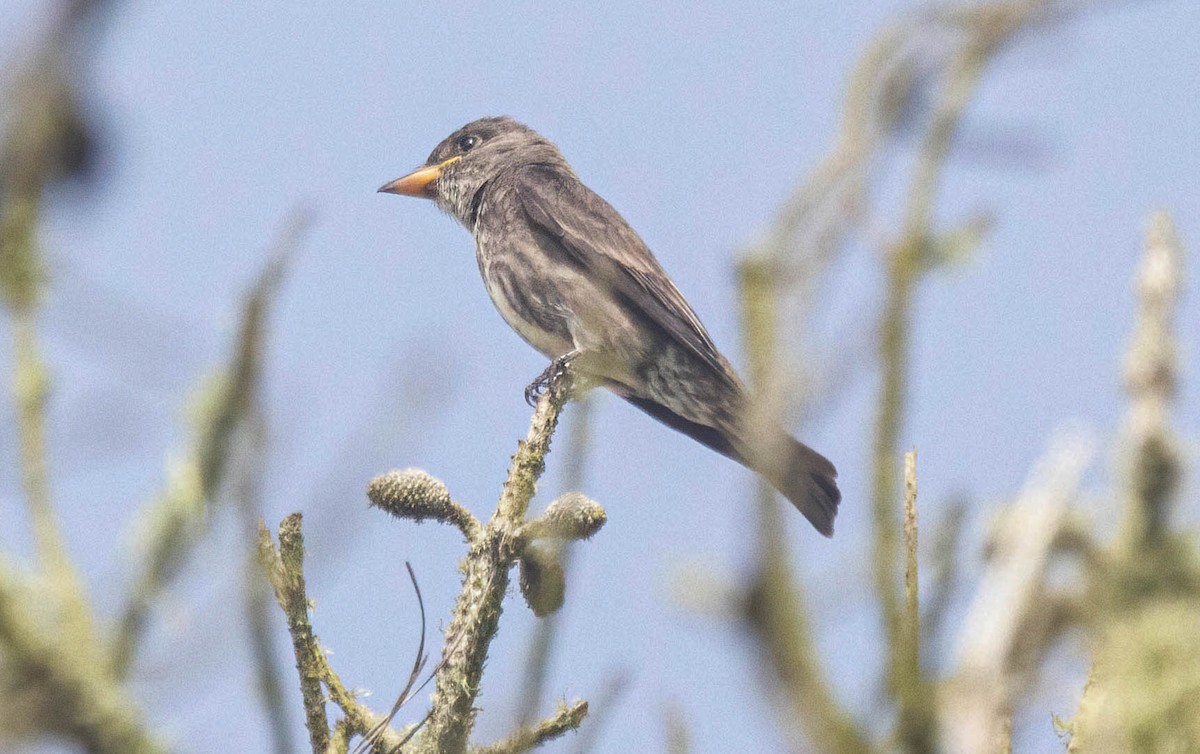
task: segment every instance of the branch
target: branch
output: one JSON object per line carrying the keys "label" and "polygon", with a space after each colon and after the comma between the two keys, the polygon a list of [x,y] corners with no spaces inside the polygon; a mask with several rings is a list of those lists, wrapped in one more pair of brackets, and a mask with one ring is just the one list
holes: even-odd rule
{"label": "branch", "polygon": [[[516,719],[517,725],[526,726],[532,723],[542,702],[550,661],[559,631],[563,613],[555,610],[544,617],[534,629],[534,636],[530,641],[519,694],[519,703]],[[573,420],[568,429],[562,484],[566,490],[582,489],[584,480],[583,473],[590,435],[590,418],[594,401],[585,395],[575,404],[572,416]],[[564,573],[564,580],[569,572],[574,550],[574,542],[563,542],[559,548],[558,559]]]}
{"label": "branch", "polygon": [[905,609],[902,630],[902,645],[899,650],[900,660],[900,674],[896,681],[899,706],[898,736],[908,751],[932,752],[936,750],[935,743],[934,709],[929,686],[922,673],[920,661],[920,615],[919,608],[916,450],[905,453],[905,477],[904,526],[906,561],[905,568]]}
{"label": "branch", "polygon": [[[6,561],[0,561],[0,668],[6,690],[0,706],[4,718],[18,717],[19,725],[67,736],[92,754],[158,754],[167,750],[145,730],[137,706],[113,676],[94,645],[87,643],[54,615],[39,615],[37,610],[49,607],[44,597],[47,586],[27,578]],[[5,728],[13,728],[12,722],[5,722]]]}
{"label": "branch", "polygon": [[571,394],[570,375],[558,375],[537,402],[526,440],[518,444],[494,516],[472,542],[464,564],[463,586],[454,608],[452,620],[446,632],[443,658],[435,676],[435,690],[427,729],[423,740],[431,750],[444,754],[455,754],[465,751],[476,713],[475,702],[490,643],[496,634],[504,596],[509,584],[510,570],[520,556],[520,532],[529,503],[536,490],[536,484],[545,467],[545,460],[563,405]]}
{"label": "branch", "polygon": [[490,745],[470,748],[471,754],[521,754],[562,736],[571,731],[577,730],[588,712],[588,703],[579,699],[568,706],[562,702],[553,716],[532,727],[523,727],[504,741]]}
{"label": "branch", "polygon": [[322,753],[329,744],[330,733],[321,686],[321,664],[316,658],[323,655],[314,635],[308,613],[308,600],[303,572],[303,538],[301,530],[302,515],[294,513],[283,520],[279,527],[279,549],[275,548],[265,524],[260,522],[258,540],[259,561],[273,588],[276,598],[284,612],[296,660],[306,721],[314,754]]}
{"label": "branch", "polygon": [[1150,546],[1160,543],[1169,514],[1169,506],[1182,474],[1182,460],[1178,444],[1168,425],[1169,412],[1178,379],[1177,350],[1173,321],[1181,284],[1182,250],[1168,214],[1159,212],[1151,217],[1146,233],[1145,248],[1138,279],[1139,316],[1126,361],[1125,380],[1130,402],[1126,432],[1133,450],[1124,526],[1126,539],[1136,546]]}
{"label": "branch", "polygon": [[285,614],[299,676],[307,729],[314,754],[323,754],[331,746],[331,734],[325,708],[326,696],[322,692],[322,684],[328,692],[328,699],[341,708],[345,716],[332,740],[348,742],[350,736],[373,733],[377,751],[389,751],[401,743],[401,735],[379,723],[384,719],[362,705],[346,688],[332,668],[312,629],[303,571],[303,556],[302,515],[294,512],[282,521],[279,528],[279,548],[275,547],[264,524],[260,524],[258,539],[259,561]]}
{"label": "branch", "polygon": [[[519,562],[525,575],[538,537],[549,535],[585,538],[605,523],[604,510],[577,492],[557,499],[542,516],[527,523],[524,516],[536,488],[562,407],[574,389],[569,372],[558,373],[536,405],[527,439],[519,444],[493,518],[484,526],[451,497],[444,484],[418,469],[384,473],[372,481],[367,492],[371,504],[399,517],[415,520],[435,519],[458,527],[471,545],[463,565],[464,581],[446,634],[442,660],[434,670],[435,689],[430,711],[420,722],[399,733],[388,727],[396,712],[425,684],[416,684],[425,662],[424,637],[408,684],[388,716],[375,715],[347,692],[318,645],[309,621],[302,569],[303,548],[299,514],[292,514],[280,526],[280,550],[275,549],[265,528],[260,526],[258,554],[287,618],[300,678],[308,729],[314,752],[345,752],[353,735],[364,736],[357,749],[396,753],[411,743],[414,751],[465,754],[476,711],[475,702],[490,643],[495,636],[512,567]],[[520,728],[510,739],[478,751],[497,752],[522,751],[578,726],[588,707],[581,702],[536,726]],[[320,686],[345,715],[331,734]]]}

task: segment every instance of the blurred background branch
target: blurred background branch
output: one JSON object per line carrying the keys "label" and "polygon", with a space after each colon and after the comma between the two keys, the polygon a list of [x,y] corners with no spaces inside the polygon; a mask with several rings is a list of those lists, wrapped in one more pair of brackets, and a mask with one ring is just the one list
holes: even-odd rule
{"label": "blurred background branch", "polygon": [[[0,660],[7,677],[6,735],[31,735],[40,729],[71,738],[87,750],[99,752],[163,751],[162,746],[143,726],[142,714],[123,683],[147,614],[171,567],[201,527],[196,515],[153,515],[152,520],[169,522],[147,560],[147,574],[135,590],[115,640],[97,623],[60,531],[52,499],[46,427],[51,374],[38,345],[37,317],[50,274],[39,241],[43,199],[51,186],[65,180],[86,178],[97,158],[95,128],[78,95],[85,85],[86,35],[104,4],[76,2],[60,5],[38,44],[18,63],[17,75],[7,83],[3,141],[0,145],[0,290],[10,317],[13,340],[13,376],[21,451],[20,463],[39,572],[26,574],[16,563],[6,563],[0,576]],[[198,417],[201,448],[194,463],[181,463],[171,472],[173,511],[197,512],[200,499],[217,486],[229,433],[249,407],[265,337],[263,316],[294,242],[288,241],[276,254],[248,300],[233,375],[217,408]],[[276,733],[286,736],[286,725],[279,724]]]}
{"label": "blurred background branch", "polygon": [[[236,461],[241,464],[240,492],[251,492],[256,479],[262,472],[261,465],[254,462],[254,431],[261,418],[257,406],[261,377],[267,313],[289,262],[310,223],[306,212],[295,212],[258,278],[245,297],[239,332],[227,367],[209,379],[196,396],[193,408],[193,446],[183,457],[168,464],[166,489],[141,516],[142,566],[121,616],[113,650],[113,665],[119,675],[127,674],[153,604],[208,529],[211,509],[225,488],[226,469]],[[252,505],[246,517],[258,520]]]}
{"label": "blurred background branch", "polygon": [[1093,453],[1088,438],[1067,436],[1053,444],[1012,505],[1002,513],[987,543],[988,563],[962,625],[954,675],[944,696],[943,735],[948,751],[961,752],[1012,751],[1011,722],[1014,705],[1028,692],[1030,667],[1019,664],[1023,658],[1038,658],[1051,638],[1043,629],[1051,604],[1047,590],[1048,574],[1082,475]]}
{"label": "blurred background branch", "polygon": [[[937,191],[956,133],[987,66],[1019,34],[1062,15],[1065,9],[1047,2],[1003,2],[969,6],[938,6],[883,30],[862,56],[846,88],[842,129],[830,154],[784,204],[762,241],[746,250],[738,270],[750,377],[767,417],[795,410],[788,402],[811,397],[786,376],[782,342],[806,344],[813,324],[803,315],[815,306],[824,276],[870,212],[873,175],[900,133],[918,130],[921,145],[908,182],[898,237],[882,254],[886,293],[878,319],[880,379],[872,453],[873,569],[888,650],[887,681],[898,708],[896,741],[907,751],[932,751],[934,731],[931,709],[915,655],[919,637],[906,634],[901,584],[904,568],[900,545],[903,496],[898,494],[898,449],[904,423],[916,288],[921,276],[977,246],[987,221],[978,217],[944,235],[934,227]],[[866,751],[866,739],[837,701],[817,662],[806,609],[793,578],[777,504],[769,490],[759,490],[759,568],[750,588],[752,628],[769,649],[768,657],[793,702],[791,717],[821,750]],[[801,317],[781,322],[784,298],[794,296],[804,303]],[[922,92],[934,91],[933,104],[922,109]],[[760,618],[770,613],[779,616],[768,623]]]}
{"label": "blurred background branch", "polygon": [[1125,381],[1130,403],[1121,447],[1125,456],[1122,525],[1117,538],[1094,563],[1082,618],[1089,631],[1092,666],[1076,717],[1067,729],[1071,732],[1070,752],[1110,751],[1119,752],[1189,750],[1200,746],[1200,585],[1200,556],[1194,532],[1172,529],[1170,520],[1183,471],[1183,459],[1170,424],[1171,401],[1178,381],[1174,320],[1181,284],[1184,254],[1169,215],[1160,211],[1149,218],[1143,257],[1138,276],[1139,312],[1126,360]]}
{"label": "blurred background branch", "polygon": [[17,409],[21,475],[40,571],[65,624],[84,643],[94,642],[91,611],[85,591],[62,538],[52,498],[47,443],[46,406],[51,387],[50,372],[38,345],[37,319],[47,273],[38,233],[44,196],[51,184],[85,178],[96,156],[92,124],[83,111],[79,95],[83,75],[81,56],[74,54],[99,3],[75,2],[64,4],[38,44],[19,62],[15,78],[4,83],[4,127],[0,150],[0,295],[10,317],[13,359],[13,390]]}

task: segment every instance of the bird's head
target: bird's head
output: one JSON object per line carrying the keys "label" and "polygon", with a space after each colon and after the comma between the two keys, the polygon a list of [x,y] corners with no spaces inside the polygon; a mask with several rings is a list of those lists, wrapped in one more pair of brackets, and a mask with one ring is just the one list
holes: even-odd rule
{"label": "bird's head", "polygon": [[469,228],[473,228],[481,190],[491,181],[515,169],[534,164],[553,165],[569,171],[569,167],[555,145],[528,127],[506,116],[483,118],[463,126],[438,144],[422,167],[377,189],[382,192],[433,199],[439,207],[453,216]]}

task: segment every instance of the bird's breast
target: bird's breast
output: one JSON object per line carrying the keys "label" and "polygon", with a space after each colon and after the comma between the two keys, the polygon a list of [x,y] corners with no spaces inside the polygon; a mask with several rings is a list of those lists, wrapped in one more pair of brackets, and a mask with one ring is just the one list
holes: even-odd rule
{"label": "bird's breast", "polygon": [[477,233],[477,254],[480,270],[487,292],[503,318],[525,341],[551,359],[560,356],[574,349],[570,323],[571,312],[562,304],[562,292],[551,271],[542,269],[538,259],[514,246],[501,247],[500,242]]}

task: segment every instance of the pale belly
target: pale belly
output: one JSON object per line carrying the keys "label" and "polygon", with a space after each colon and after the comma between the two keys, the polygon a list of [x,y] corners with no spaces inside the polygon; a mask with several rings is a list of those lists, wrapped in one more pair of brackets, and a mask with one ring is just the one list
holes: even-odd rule
{"label": "pale belly", "polygon": [[576,349],[575,344],[561,328],[552,329],[535,321],[526,313],[517,310],[514,301],[523,301],[527,305],[537,306],[544,311],[550,306],[525,291],[518,296],[511,286],[507,287],[487,269],[483,269],[483,279],[489,296],[506,323],[528,343],[551,360]]}

